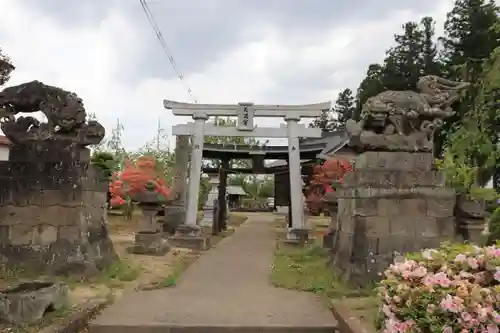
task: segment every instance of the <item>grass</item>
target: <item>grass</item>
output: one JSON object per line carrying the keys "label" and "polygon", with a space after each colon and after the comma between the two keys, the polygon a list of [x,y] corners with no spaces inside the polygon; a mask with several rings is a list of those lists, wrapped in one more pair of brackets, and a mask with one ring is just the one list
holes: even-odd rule
{"label": "grass", "polygon": [[130,264],[126,259],[122,259],[114,262],[112,264],[105,268],[101,274],[96,278],[100,283],[110,286],[116,285],[118,283],[126,282],[130,282],[136,280],[140,275],[142,270],[140,266]]}
{"label": "grass", "polygon": [[275,257],[270,278],[272,283],[276,286],[288,289],[311,292],[327,298],[337,298],[369,295],[371,291],[363,289],[354,289],[341,282],[332,269],[328,264],[328,253],[321,247],[319,243],[314,243],[302,248],[280,245],[275,252]]}
{"label": "grass", "polygon": [[176,286],[178,281],[182,274],[197,257],[197,256],[193,255],[191,256],[187,256],[177,260],[174,264],[172,270],[168,276],[162,281],[158,284],[157,288],[166,288]]}

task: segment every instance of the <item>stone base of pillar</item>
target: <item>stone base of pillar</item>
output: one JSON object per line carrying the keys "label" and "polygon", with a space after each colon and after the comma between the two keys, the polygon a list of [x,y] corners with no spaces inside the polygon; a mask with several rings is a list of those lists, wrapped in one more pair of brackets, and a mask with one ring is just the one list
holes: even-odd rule
{"label": "stone base of pillar", "polygon": [[184,224],[181,225],[180,224],[176,230],[175,235],[175,236],[184,237],[199,237],[201,234],[201,228],[198,226],[192,226]]}
{"label": "stone base of pillar", "polygon": [[276,206],[276,212],[278,213],[285,214],[283,213],[288,213],[288,206]]}
{"label": "stone base of pillar", "polygon": [[305,228],[301,229],[294,228],[290,228],[287,232],[286,237],[285,244],[289,245],[302,246],[303,246],[308,243],[309,237],[310,229]]}
{"label": "stone base of pillar", "polygon": [[137,232],[135,235],[135,242],[132,252],[136,254],[141,254],[159,256],[163,256],[169,251],[170,247],[167,240],[163,237],[163,233],[159,232]]}
{"label": "stone base of pillar", "polygon": [[179,206],[171,205],[173,206],[168,206],[164,208],[165,215],[164,220],[163,227],[163,231],[171,235],[175,234],[176,230],[183,224],[186,218],[186,211],[184,206]]}
{"label": "stone base of pillar", "polygon": [[169,238],[169,243],[174,247],[185,248],[197,251],[202,251],[210,248],[210,238],[202,235],[201,230],[198,226],[194,226],[181,225],[176,231],[175,235]]}

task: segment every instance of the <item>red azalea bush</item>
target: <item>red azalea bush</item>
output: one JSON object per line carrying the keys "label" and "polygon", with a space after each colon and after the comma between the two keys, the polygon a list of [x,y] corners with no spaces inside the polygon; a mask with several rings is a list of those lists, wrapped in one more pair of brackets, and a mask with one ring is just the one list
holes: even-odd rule
{"label": "red azalea bush", "polygon": [[320,214],[323,206],[322,199],[326,193],[334,192],[339,185],[343,183],[343,178],[345,174],[353,170],[352,165],[344,158],[338,157],[327,160],[324,164],[317,164],[313,166],[313,172],[311,180],[306,192],[306,200],[309,211],[313,214]]}
{"label": "red azalea bush", "polygon": [[158,194],[160,199],[166,200],[169,195],[169,190],[164,179],[159,176],[155,169],[156,163],[154,159],[148,156],[142,156],[136,159],[135,163],[132,161],[126,161],[124,170],[113,174],[109,189],[112,197],[110,204],[112,207],[121,206],[127,203],[127,198],[133,199],[134,195],[146,191],[156,191]]}

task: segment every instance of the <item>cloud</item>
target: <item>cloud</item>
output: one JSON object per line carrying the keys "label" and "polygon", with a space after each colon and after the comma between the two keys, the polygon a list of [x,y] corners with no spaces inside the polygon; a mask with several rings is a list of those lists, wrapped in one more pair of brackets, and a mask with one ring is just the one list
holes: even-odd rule
{"label": "cloud", "polygon": [[[448,1],[410,1],[391,4],[391,0],[369,6],[358,0],[349,4],[318,1],[242,1],[216,0],[197,2],[179,1],[161,2],[150,0],[150,5],[188,85],[201,103],[235,103],[241,101],[278,104],[296,104],[320,102],[335,99],[338,91],[347,87],[355,89],[364,75],[368,64],[381,60],[393,37],[403,23],[427,15],[443,20],[444,14],[451,6]],[[125,128],[124,145],[133,150],[155,137],[158,118],[169,134],[172,125],[185,122],[189,119],[173,116],[163,109],[162,99],[188,101],[186,88],[175,75],[146,20],[137,1],[120,0],[71,2],[23,0],[0,0],[0,7],[7,15],[0,20],[0,38],[3,48],[12,58],[17,68],[9,84],[17,84],[35,79],[76,92],[82,97],[88,112],[94,112],[110,133],[118,117]],[[281,121],[265,119],[257,122],[269,126]]]}

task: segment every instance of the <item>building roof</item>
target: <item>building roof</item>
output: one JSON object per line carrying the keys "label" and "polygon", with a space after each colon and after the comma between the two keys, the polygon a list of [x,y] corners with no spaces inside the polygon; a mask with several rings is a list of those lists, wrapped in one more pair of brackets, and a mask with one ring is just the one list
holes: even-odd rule
{"label": "building roof", "polygon": [[8,146],[12,145],[12,143],[6,136],[2,135],[0,135],[0,146]]}
{"label": "building roof", "polygon": [[231,185],[227,186],[227,194],[232,195],[238,195],[243,196],[247,195],[246,193],[241,186],[238,186]]}

